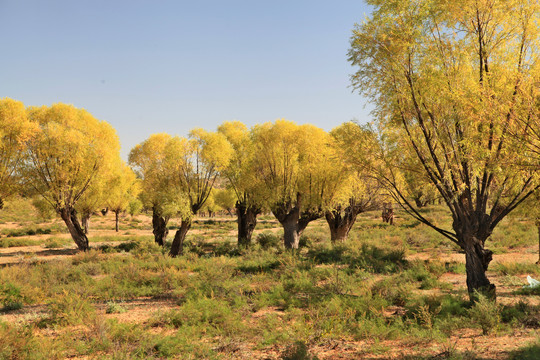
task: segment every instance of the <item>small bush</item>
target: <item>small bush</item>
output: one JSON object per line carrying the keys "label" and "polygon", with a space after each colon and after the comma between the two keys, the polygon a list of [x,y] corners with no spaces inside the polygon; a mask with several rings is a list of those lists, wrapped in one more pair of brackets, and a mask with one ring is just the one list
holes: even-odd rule
{"label": "small bush", "polygon": [[85,323],[95,317],[95,309],[82,295],[67,292],[65,289],[62,294],[58,295],[50,302],[48,306],[51,314],[49,318],[45,320],[45,325],[49,324],[70,325],[77,325]]}
{"label": "small bush", "polygon": [[484,295],[480,293],[476,293],[477,299],[478,299],[473,306],[469,311],[469,315],[474,322],[481,327],[484,335],[487,335],[499,325],[501,318],[500,313],[500,309],[496,302],[490,299]]}
{"label": "small bush", "polygon": [[69,241],[65,239],[57,238],[50,238],[45,241],[44,247],[49,249],[56,248],[61,248],[65,246]]}
{"label": "small bush", "polygon": [[123,306],[113,301],[111,301],[106,304],[106,312],[107,314],[124,313],[127,311]]}
{"label": "small bush", "polygon": [[22,296],[19,288],[14,285],[10,283],[6,283],[4,284],[0,284],[0,302],[3,306],[2,310],[6,311],[13,310],[17,310],[22,308],[23,297]]}
{"label": "small bush", "polygon": [[280,243],[280,239],[278,236],[271,232],[266,231],[261,233],[257,236],[256,241],[263,249],[275,248],[279,247]]}
{"label": "small bush", "polygon": [[297,341],[285,350],[281,356],[281,360],[317,360],[318,358],[309,354],[307,345],[302,341]]}

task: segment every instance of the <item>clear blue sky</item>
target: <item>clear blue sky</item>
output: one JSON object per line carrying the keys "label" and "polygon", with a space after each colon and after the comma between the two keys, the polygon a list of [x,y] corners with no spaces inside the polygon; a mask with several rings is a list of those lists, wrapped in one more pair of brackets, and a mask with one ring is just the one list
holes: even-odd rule
{"label": "clear blue sky", "polygon": [[49,105],[56,102],[66,102],[86,109],[99,119],[108,121],[118,130],[124,159],[131,148],[153,133],[162,132],[184,136],[195,126],[213,130],[225,120],[239,120],[249,125],[284,118],[301,123],[311,123],[328,130],[345,121],[356,119],[362,122],[369,120],[369,109],[360,95],[351,93],[348,77],[354,70],[346,60],[350,34],[355,22],[361,22],[370,9],[360,0],[319,1],[315,0],[264,1],[250,0],[207,1],[115,0],[0,0],[0,30],[2,37],[0,64],[0,97],[10,97],[31,105]]}

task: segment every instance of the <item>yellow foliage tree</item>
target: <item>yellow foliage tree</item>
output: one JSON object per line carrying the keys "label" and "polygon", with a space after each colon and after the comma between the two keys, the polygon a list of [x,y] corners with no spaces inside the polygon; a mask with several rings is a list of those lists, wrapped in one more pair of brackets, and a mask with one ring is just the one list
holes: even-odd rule
{"label": "yellow foliage tree", "polygon": [[223,135],[216,132],[209,132],[198,128],[191,131],[188,139],[181,138],[174,142],[170,142],[167,146],[167,158],[165,162],[170,166],[169,170],[172,175],[172,184],[182,192],[182,200],[188,204],[188,211],[181,214],[181,224],[174,237],[170,252],[170,256],[177,256],[182,253],[184,239],[192,224],[192,217],[203,207],[209,196],[221,171],[227,166],[232,154],[232,148]]}
{"label": "yellow foliage tree", "polygon": [[375,7],[372,16],[353,31],[349,59],[358,69],[352,77],[353,86],[373,99],[379,124],[385,136],[398,138],[401,152],[411,153],[417,160],[417,171],[425,174],[447,206],[453,220],[451,229],[444,229],[425,218],[407,198],[405,190],[390,177],[385,178],[393,194],[409,213],[462,248],[465,253],[468,291],[472,299],[476,290],[495,295],[495,287],[485,275],[493,253],[485,247],[485,243],[498,223],[539,187],[535,168],[524,168],[521,164],[529,162],[527,148],[519,136],[530,118],[538,113],[537,101],[539,92],[540,66],[538,50],[540,46],[540,5],[537,1],[521,0],[474,0],[446,1],[397,0],[393,1],[371,0],[367,3]]}
{"label": "yellow foliage tree", "polygon": [[107,123],[96,119],[86,111],[69,105],[59,103],[51,106],[35,107],[28,108],[28,118],[40,127],[35,136],[27,142],[27,156],[23,173],[29,185],[47,201],[55,210],[65,223],[73,239],[80,250],[88,250],[88,240],[77,218],[76,204],[93,183],[101,177],[106,175],[118,160],[120,146],[116,131]]}
{"label": "yellow foliage tree", "polygon": [[174,204],[179,195],[179,189],[171,184],[170,165],[166,165],[166,157],[170,156],[167,152],[173,137],[164,133],[152,134],[146,141],[137,145],[130,151],[129,158],[129,164],[135,171],[142,180],[140,197],[144,207],[148,208],[152,210],[152,222],[154,238],[156,243],[163,246],[168,234],[167,224],[169,220],[176,212],[174,208]]}
{"label": "yellow foliage tree", "polygon": [[238,121],[229,121],[224,123],[218,127],[218,132],[224,135],[232,147],[233,151],[232,155],[227,167],[222,172],[222,176],[226,179],[234,197],[233,201],[233,206],[236,210],[238,229],[238,245],[245,247],[250,245],[253,232],[257,222],[257,216],[261,213],[263,206],[263,195],[261,179],[257,177],[254,171],[254,161],[255,149],[253,140],[250,136],[250,132],[244,124]]}
{"label": "yellow foliage tree", "polygon": [[19,169],[23,162],[25,153],[25,144],[31,137],[37,129],[35,125],[27,119],[26,110],[22,102],[14,100],[8,98],[0,99],[0,209],[3,209],[4,200],[11,195],[18,191],[21,181]]}
{"label": "yellow foliage tree", "polygon": [[122,212],[126,211],[130,204],[130,202],[136,199],[141,190],[141,185],[132,169],[122,161],[115,169],[111,177],[107,183],[107,197],[105,203],[110,210],[115,213],[115,231],[119,232],[119,217]]}
{"label": "yellow foliage tree", "polygon": [[328,178],[337,175],[328,168],[334,160],[331,149],[328,145],[330,141],[328,133],[312,125],[298,125],[292,122],[284,120],[278,120],[274,123],[267,123],[255,126],[252,130],[252,137],[254,142],[255,150],[253,171],[255,176],[261,179],[261,192],[265,202],[284,229],[284,244],[287,249],[298,249],[300,236],[310,222],[323,216],[331,183]]}
{"label": "yellow foliage tree", "polygon": [[[381,184],[371,172],[365,160],[372,150],[370,143],[367,139],[368,133],[355,123],[347,122],[331,130],[331,150],[333,154],[332,160],[324,166],[328,171],[327,180],[329,189],[326,196],[325,217],[330,229],[332,243],[345,241],[356,220],[358,214],[379,208],[382,200]],[[350,161],[352,156],[355,161]]]}

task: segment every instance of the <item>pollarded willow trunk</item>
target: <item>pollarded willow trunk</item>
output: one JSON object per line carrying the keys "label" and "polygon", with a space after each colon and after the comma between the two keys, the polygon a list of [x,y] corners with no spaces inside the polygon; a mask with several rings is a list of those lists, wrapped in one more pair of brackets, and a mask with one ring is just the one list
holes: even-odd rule
{"label": "pollarded willow trunk", "polygon": [[171,248],[169,255],[175,257],[183,254],[183,246],[185,238],[187,233],[191,227],[191,219],[187,220],[182,220],[180,228],[176,232],[172,243]]}
{"label": "pollarded willow trunk", "polygon": [[465,243],[464,249],[466,258],[467,290],[472,301],[476,298],[475,291],[479,292],[491,298],[495,298],[496,294],[496,286],[490,282],[486,275],[486,272],[492,259],[492,251],[485,249],[482,241],[472,236],[471,236],[466,239],[464,239]]}
{"label": "pollarded willow trunk", "polygon": [[238,225],[238,247],[247,247],[251,245],[251,241],[253,232],[257,222],[257,217],[261,210],[255,206],[248,206],[244,203],[238,202],[236,204],[237,221]]}
{"label": "pollarded willow trunk", "polygon": [[78,220],[76,210],[73,208],[63,208],[57,211],[65,223],[70,233],[72,238],[76,244],[79,250],[86,251],[89,249],[89,244],[88,239],[85,233]]}
{"label": "pollarded willow trunk", "polygon": [[165,217],[160,214],[154,207],[153,209],[152,215],[152,219],[153,233],[155,238],[155,242],[162,247],[169,231],[167,228],[167,224],[170,217]]}
{"label": "pollarded willow trunk", "polygon": [[491,235],[491,219],[489,215],[479,212],[474,212],[471,215],[462,217],[460,221],[455,221],[453,227],[456,232],[458,243],[465,253],[466,263],[467,287],[470,299],[473,301],[477,298],[475,292],[481,293],[491,298],[495,299],[496,293],[496,289],[495,285],[491,283],[487,277],[486,272],[491,261],[493,253],[484,247],[486,239]]}
{"label": "pollarded willow trunk", "polygon": [[284,246],[288,249],[299,249],[300,238],[307,225],[312,221],[322,217],[322,211],[309,210],[300,213],[300,203],[298,202],[294,207],[290,208],[285,206],[276,208],[272,210],[273,213],[283,227],[284,231]]}
{"label": "pollarded willow trunk", "polygon": [[330,229],[331,237],[331,241],[334,245],[337,242],[342,242],[347,241],[348,235],[354,224],[358,215],[359,211],[351,206],[347,206],[342,213],[339,208],[325,213],[325,217]]}
{"label": "pollarded willow trunk", "polygon": [[299,230],[300,208],[298,203],[297,205],[289,209],[289,206],[282,206],[274,208],[272,211],[274,215],[283,227],[284,231],[284,244],[285,248],[290,249],[298,249],[299,245],[299,240],[300,236],[298,230]]}

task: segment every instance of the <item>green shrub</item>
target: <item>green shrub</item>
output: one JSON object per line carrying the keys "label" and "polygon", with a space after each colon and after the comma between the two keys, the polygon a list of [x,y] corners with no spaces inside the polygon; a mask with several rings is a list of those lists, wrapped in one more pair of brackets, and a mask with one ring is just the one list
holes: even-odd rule
{"label": "green shrub", "polygon": [[283,360],[316,360],[319,359],[315,356],[311,356],[308,351],[308,346],[302,341],[297,341],[291,345],[282,353],[281,358]]}
{"label": "green shrub", "polygon": [[50,238],[45,241],[44,247],[47,248],[61,248],[70,243],[71,242],[67,239],[65,239],[54,237],[55,238]]}
{"label": "green shrub", "polygon": [[509,323],[514,326],[517,325],[521,325],[530,328],[540,328],[540,306],[534,306],[520,300],[518,303],[511,305],[506,305],[502,307],[501,312],[501,319],[503,323]]}
{"label": "green shrub", "polygon": [[17,310],[22,308],[23,298],[20,289],[16,286],[10,283],[6,283],[2,284],[0,282],[0,302],[3,306],[2,310],[6,311],[13,310]]}
{"label": "green shrub", "polygon": [[530,345],[522,349],[520,349],[511,353],[510,360],[535,360],[540,359],[540,343]]}
{"label": "green shrub", "polygon": [[106,312],[107,314],[124,313],[127,311],[123,306],[113,301],[109,301],[106,305]]}
{"label": "green shrub", "polygon": [[477,300],[474,304],[469,310],[469,316],[476,324],[480,326],[484,335],[488,334],[495,329],[499,325],[501,318],[500,313],[500,309],[496,302],[490,299],[484,295],[476,292]]}
{"label": "green shrub", "polygon": [[57,295],[48,305],[50,316],[43,325],[56,324],[65,326],[68,325],[76,325],[83,324],[95,317],[95,308],[86,298],[78,294],[69,292],[64,290],[61,294]]}
{"label": "green shrub", "polygon": [[268,231],[266,231],[261,233],[257,236],[256,241],[263,249],[275,248],[279,247],[281,242],[279,237],[273,233]]}

